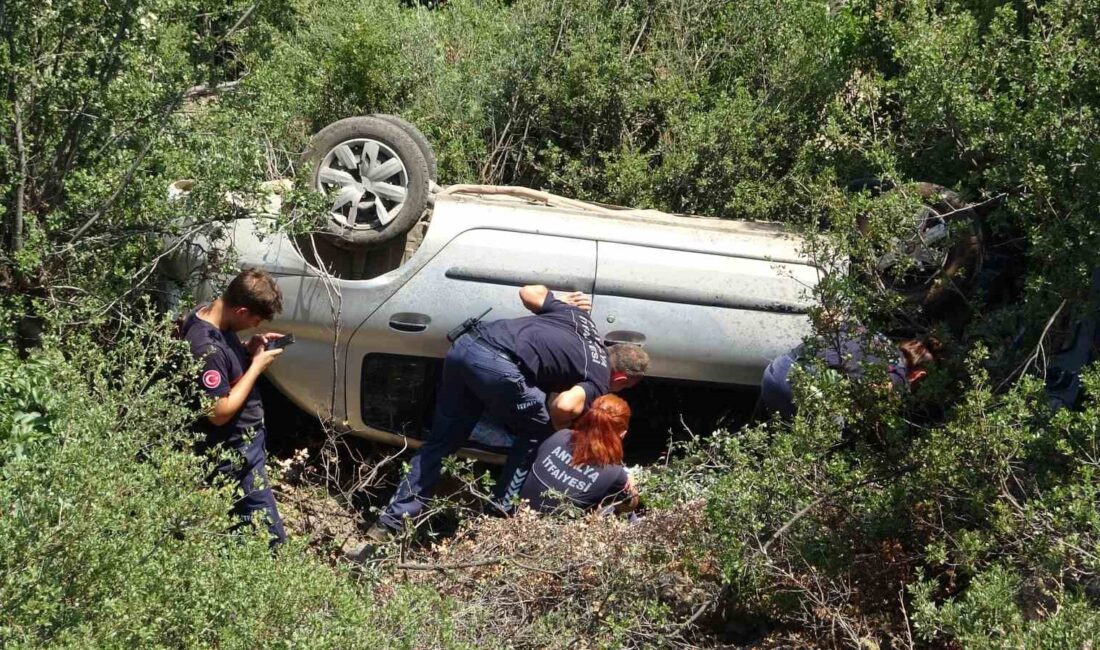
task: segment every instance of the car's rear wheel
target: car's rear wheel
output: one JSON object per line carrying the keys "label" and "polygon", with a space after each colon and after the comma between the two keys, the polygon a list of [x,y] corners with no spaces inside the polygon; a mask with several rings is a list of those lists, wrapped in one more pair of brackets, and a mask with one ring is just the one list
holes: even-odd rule
{"label": "car's rear wheel", "polygon": [[[905,223],[899,235],[893,239],[887,249],[879,252],[872,261],[874,271],[885,287],[900,294],[907,302],[933,308],[951,296],[967,293],[981,268],[984,249],[984,229],[976,212],[953,191],[932,183],[921,182],[900,186],[877,179],[861,179],[848,184],[848,190],[854,192],[866,191],[875,196],[890,192],[914,192],[922,205]],[[869,215],[862,215],[858,221],[859,232],[866,235],[871,231]]]}
{"label": "car's rear wheel", "polygon": [[315,135],[306,159],[313,165],[312,187],[332,198],[327,227],[343,247],[360,248],[371,247],[391,240],[407,232],[418,220],[426,208],[430,189],[429,163],[417,142],[398,125],[378,117],[361,116],[343,119],[327,126]]}
{"label": "car's rear wheel", "polygon": [[408,121],[398,116],[390,114],[374,114],[370,116],[392,123],[400,128],[417,144],[427,163],[429,179],[434,182],[438,181],[438,170],[437,161],[431,146],[426,137],[417,127]]}

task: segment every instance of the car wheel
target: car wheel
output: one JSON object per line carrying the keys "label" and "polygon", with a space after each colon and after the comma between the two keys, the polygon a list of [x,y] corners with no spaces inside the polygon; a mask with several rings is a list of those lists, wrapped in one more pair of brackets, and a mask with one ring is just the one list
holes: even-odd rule
{"label": "car wheel", "polygon": [[306,159],[313,166],[312,187],[332,197],[327,229],[343,247],[362,248],[377,245],[406,233],[418,220],[427,206],[430,181],[428,162],[417,143],[400,127],[386,120],[368,116],[345,118],[329,125],[315,135]]}
{"label": "car wheel", "polygon": [[[874,270],[885,287],[902,295],[907,302],[933,309],[950,296],[967,293],[981,268],[984,248],[984,229],[978,214],[953,191],[932,183],[922,182],[898,186],[887,180],[861,179],[848,184],[848,190],[854,192],[868,191],[873,198],[889,192],[904,191],[916,192],[923,205],[912,217],[903,233],[892,241],[888,250],[882,252],[872,261]],[[863,215],[857,222],[860,232],[867,235],[870,231],[869,215]]]}
{"label": "car wheel", "polygon": [[402,129],[419,147],[427,163],[429,179],[434,182],[438,182],[438,171],[436,158],[430,144],[424,134],[414,125],[408,121],[398,116],[389,114],[374,114],[370,116],[392,123]]}

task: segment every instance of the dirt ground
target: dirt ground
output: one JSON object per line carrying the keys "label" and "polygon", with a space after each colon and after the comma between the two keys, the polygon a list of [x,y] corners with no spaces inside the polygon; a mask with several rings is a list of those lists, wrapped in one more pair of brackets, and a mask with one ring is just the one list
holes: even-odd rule
{"label": "dirt ground", "polygon": [[[609,616],[623,594],[640,587],[648,598],[668,608],[675,620],[692,623],[674,632],[677,645],[688,647],[800,647],[796,638],[762,620],[741,617],[724,603],[717,568],[690,554],[692,538],[704,525],[702,503],[687,503],[646,516],[638,523],[590,516],[579,518],[540,517],[528,511],[508,520],[477,516],[476,504],[463,483],[451,478],[441,483],[439,493],[456,497],[460,505],[437,513],[431,518],[432,533],[401,547],[400,557],[385,557],[385,577],[376,588],[384,598],[388,579],[424,583],[461,601],[489,603],[500,616],[491,624],[502,628],[526,625],[539,616]],[[327,435],[317,419],[295,408],[269,386],[263,386],[272,464],[280,469],[275,494],[290,536],[309,539],[312,550],[332,563],[343,561],[345,554],[366,542],[363,534],[393,490],[408,454],[355,437]],[[641,464],[660,462],[670,442],[746,421],[756,400],[755,391],[733,391],[723,388],[683,388],[656,383],[634,389],[627,399],[637,406],[627,447],[628,463]],[[639,641],[671,634],[667,623],[639,622]],[[471,463],[473,474],[496,473],[496,466]],[[561,593],[544,594],[548,575]],[[605,603],[595,609],[575,603]]]}
{"label": "dirt ground", "polygon": [[[271,385],[263,381],[262,388],[268,432],[269,453],[284,475],[279,484],[280,504],[286,503],[284,516],[291,531],[312,536],[319,548],[338,549],[359,545],[361,533],[375,518],[373,510],[388,501],[399,475],[402,461],[409,456],[393,457],[399,450],[351,436],[342,436],[334,441],[326,432],[317,418],[297,408]],[[757,395],[757,390],[703,385],[686,385],[653,379],[622,394],[633,407],[630,433],[625,444],[627,465],[645,465],[661,462],[671,444],[697,434],[703,435],[721,426],[736,428],[750,417]],[[441,493],[453,493],[461,497],[462,484],[446,482],[440,486]],[[496,474],[496,466],[476,463],[476,472]],[[452,522],[442,521],[437,525],[446,533]]]}

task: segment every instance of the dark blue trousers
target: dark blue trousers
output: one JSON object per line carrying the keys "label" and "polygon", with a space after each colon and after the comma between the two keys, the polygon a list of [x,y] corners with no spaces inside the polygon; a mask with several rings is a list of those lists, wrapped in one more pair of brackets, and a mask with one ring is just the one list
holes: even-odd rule
{"label": "dark blue trousers", "polygon": [[239,527],[263,524],[267,526],[273,546],[286,541],[286,534],[266,473],[266,430],[262,427],[249,438],[234,438],[220,443],[201,445],[217,453],[217,447],[229,450],[228,458],[220,461],[214,468],[211,478],[221,474],[229,481],[238,485],[237,498],[230,512],[240,519]]}
{"label": "dark blue trousers", "polygon": [[505,513],[510,512],[524,482],[539,444],[553,432],[543,391],[528,384],[515,362],[505,354],[491,347],[471,333],[460,338],[446,356],[431,432],[410,464],[410,469],[379,521],[391,529],[400,529],[404,517],[415,517],[422,511],[440,475],[443,460],[463,446],[481,416],[488,414],[509,428],[516,440],[494,488],[494,503]]}
{"label": "dark blue trousers", "polygon": [[793,392],[789,380],[789,374],[794,364],[794,358],[789,354],[784,354],[772,361],[765,370],[762,379],[760,396],[754,414],[758,419],[763,419],[777,413],[785,419],[793,418],[796,410],[793,398]]}

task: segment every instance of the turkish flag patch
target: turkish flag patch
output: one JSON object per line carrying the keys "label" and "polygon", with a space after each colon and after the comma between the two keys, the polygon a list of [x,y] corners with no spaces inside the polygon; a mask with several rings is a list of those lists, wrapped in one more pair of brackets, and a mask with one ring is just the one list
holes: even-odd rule
{"label": "turkish flag patch", "polygon": [[222,381],[221,374],[216,370],[206,370],[202,376],[202,384],[208,389],[214,389],[221,385]]}

